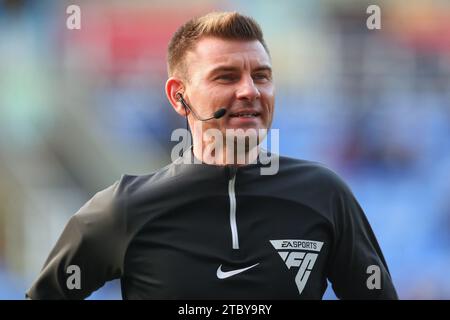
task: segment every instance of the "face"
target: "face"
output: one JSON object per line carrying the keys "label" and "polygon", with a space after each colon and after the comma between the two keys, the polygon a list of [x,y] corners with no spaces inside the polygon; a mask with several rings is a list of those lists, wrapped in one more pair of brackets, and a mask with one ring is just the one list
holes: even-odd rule
{"label": "face", "polygon": [[[224,135],[227,129],[269,129],[272,122],[274,107],[274,88],[270,58],[261,43],[257,40],[253,41],[226,40],[211,37],[200,39],[195,49],[187,54],[186,59],[189,80],[185,85],[184,95],[190,105],[199,116],[204,118],[211,117],[214,112],[221,108],[225,108],[228,112],[221,118],[203,122],[203,131],[212,128],[219,129]],[[197,120],[191,115],[189,118],[191,129]]]}

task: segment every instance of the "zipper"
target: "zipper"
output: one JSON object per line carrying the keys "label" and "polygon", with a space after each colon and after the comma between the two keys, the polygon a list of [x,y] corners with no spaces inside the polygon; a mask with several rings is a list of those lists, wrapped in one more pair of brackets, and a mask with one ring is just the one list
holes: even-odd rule
{"label": "zipper", "polygon": [[228,182],[228,191],[230,203],[230,223],[232,238],[232,248],[235,249],[239,249],[239,243],[237,227],[236,218],[236,202],[235,185],[237,168],[235,167],[229,167],[230,173],[230,178]]}

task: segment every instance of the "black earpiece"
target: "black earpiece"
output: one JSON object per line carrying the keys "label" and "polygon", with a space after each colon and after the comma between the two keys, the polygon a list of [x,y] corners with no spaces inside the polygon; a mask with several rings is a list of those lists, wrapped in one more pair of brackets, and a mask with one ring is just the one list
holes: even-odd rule
{"label": "black earpiece", "polygon": [[178,99],[182,104],[185,108],[185,109],[189,109],[197,120],[204,121],[208,121],[214,119],[218,119],[222,117],[226,114],[227,111],[226,108],[221,108],[214,112],[213,116],[209,118],[200,118],[186,102],[183,97],[181,93],[178,92],[176,95]]}

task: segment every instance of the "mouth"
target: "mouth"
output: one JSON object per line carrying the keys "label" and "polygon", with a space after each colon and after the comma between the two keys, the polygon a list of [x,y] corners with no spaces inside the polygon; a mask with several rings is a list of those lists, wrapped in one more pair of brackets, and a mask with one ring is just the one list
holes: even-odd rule
{"label": "mouth", "polygon": [[236,113],[232,113],[230,116],[230,117],[235,118],[255,118],[261,115],[260,114],[259,112],[238,112]]}

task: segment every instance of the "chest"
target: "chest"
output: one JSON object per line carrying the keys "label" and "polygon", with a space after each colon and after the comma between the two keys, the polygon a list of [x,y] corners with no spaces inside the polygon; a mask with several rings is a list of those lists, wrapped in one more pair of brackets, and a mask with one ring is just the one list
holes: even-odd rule
{"label": "chest", "polygon": [[326,287],[326,265],[332,239],[332,233],[325,219],[312,209],[295,202],[269,196],[238,195],[233,197],[228,193],[187,203],[182,206],[173,206],[153,214],[152,218],[140,229],[129,246],[125,259],[125,273],[122,283],[124,294],[129,298],[162,299],[268,299],[320,298]]}

